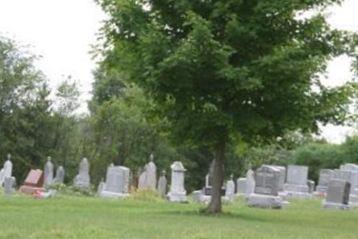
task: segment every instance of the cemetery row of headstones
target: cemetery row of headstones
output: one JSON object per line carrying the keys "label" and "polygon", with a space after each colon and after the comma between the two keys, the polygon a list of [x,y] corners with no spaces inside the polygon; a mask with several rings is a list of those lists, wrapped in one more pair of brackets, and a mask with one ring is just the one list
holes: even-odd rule
{"label": "cemetery row of headstones", "polygon": [[[358,165],[352,164],[346,164],[335,170],[325,169],[320,169],[319,181],[316,189],[314,181],[308,180],[308,167],[304,166],[291,165],[287,167],[274,165],[263,165],[256,170],[248,170],[245,178],[238,178],[235,185],[233,176],[224,184],[221,190],[223,202],[232,202],[236,196],[245,196],[248,206],[266,208],[281,208],[292,198],[306,199],[316,196],[325,198],[323,205],[326,208],[336,208],[345,209],[351,206],[358,206]],[[167,192],[167,184],[166,172],[163,170],[157,182],[157,168],[155,164],[153,154],[150,159],[138,176],[137,185],[139,190],[152,190],[174,202],[187,202],[187,196],[184,183],[185,168],[179,160],[171,165],[171,180],[170,191]],[[129,167],[111,165],[107,168],[106,179],[100,183],[97,191],[99,196],[113,198],[128,197],[133,179]],[[64,183],[65,171],[63,167],[59,165],[54,176],[54,166],[49,156],[43,171],[39,169],[30,171],[24,183],[20,188],[20,193],[33,194],[37,192],[43,192],[46,196],[45,189],[54,184]],[[11,154],[0,171],[0,183],[4,188],[5,195],[11,195],[15,190],[16,181],[12,174]],[[90,169],[88,160],[84,157],[79,165],[79,171],[72,182],[76,188],[90,189]],[[213,163],[205,179],[205,185],[203,189],[192,192],[194,201],[204,203],[209,203],[211,199],[212,185]]]}
{"label": "cemetery row of headstones", "polygon": [[[170,201],[177,202],[187,202],[187,194],[184,185],[184,175],[186,170],[181,162],[177,161],[171,165],[171,183],[170,190],[167,194],[167,182],[165,170],[163,171],[157,183],[157,168],[153,161],[154,157],[151,154],[149,163],[145,165],[143,172],[140,174],[137,186],[139,190],[157,190],[162,197],[167,197]],[[42,195],[51,195],[52,190],[47,191],[45,190],[55,184],[60,184],[64,183],[65,171],[63,167],[59,166],[56,171],[56,176],[54,176],[54,164],[49,156],[43,171],[39,169],[31,169],[19,191],[23,193],[32,195],[40,193]],[[106,178],[105,182],[101,182],[98,187],[98,195],[102,197],[117,198],[125,197],[129,196],[131,183],[131,172],[129,168],[122,166],[116,166],[112,164],[107,169]],[[79,171],[73,181],[74,187],[86,190],[90,188],[90,166],[87,159],[83,158],[79,165]],[[4,167],[0,172],[0,183],[4,186],[4,190],[7,195],[12,194],[15,190],[15,179],[12,175],[12,164],[9,155]]]}

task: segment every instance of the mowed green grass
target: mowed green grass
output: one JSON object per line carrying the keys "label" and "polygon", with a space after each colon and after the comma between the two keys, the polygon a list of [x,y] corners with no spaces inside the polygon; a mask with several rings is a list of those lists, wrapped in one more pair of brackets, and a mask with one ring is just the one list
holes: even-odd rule
{"label": "mowed green grass", "polygon": [[71,238],[86,239],[91,238],[100,239],[119,238],[130,239],[134,238],[153,239],[207,239],[252,238],[256,239],[277,238],[288,239],[292,238],[313,239],[323,238],[358,239],[358,210],[342,211],[322,210],[320,200],[300,201],[293,202],[283,210],[270,210],[247,208],[241,200],[224,207],[225,213],[219,216],[206,216],[199,213],[200,205],[194,204],[174,204],[158,200],[150,201],[136,199],[122,200],[106,200],[98,198],[59,196],[55,198],[43,200],[38,200],[27,197],[16,196],[9,198],[1,196],[0,201],[0,238],[17,238],[21,239],[28,238]]}

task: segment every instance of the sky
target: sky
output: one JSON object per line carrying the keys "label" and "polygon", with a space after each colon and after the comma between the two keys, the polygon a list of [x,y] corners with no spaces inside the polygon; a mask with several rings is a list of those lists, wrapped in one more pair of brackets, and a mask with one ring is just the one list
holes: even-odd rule
{"label": "sky", "polygon": [[[79,83],[82,104],[81,111],[87,112],[86,101],[91,98],[91,85],[93,81],[93,77],[92,72],[95,68],[95,63],[92,59],[90,52],[91,46],[96,43],[98,31],[105,16],[100,7],[95,4],[93,0],[0,0],[0,36],[4,36],[13,39],[21,45],[26,47],[33,53],[42,57],[36,64],[39,69],[43,71],[49,80],[51,88],[55,89],[61,81],[69,75]],[[329,10],[328,17],[329,22],[333,27],[347,30],[358,31],[358,0],[346,0],[342,6],[334,7]],[[330,62],[327,77],[324,82],[327,86],[337,86],[342,84],[352,77],[349,67],[349,59],[346,57],[341,57]],[[347,134],[353,134],[353,128],[342,126],[327,126],[322,128],[322,136],[331,142],[336,143],[342,142]]]}

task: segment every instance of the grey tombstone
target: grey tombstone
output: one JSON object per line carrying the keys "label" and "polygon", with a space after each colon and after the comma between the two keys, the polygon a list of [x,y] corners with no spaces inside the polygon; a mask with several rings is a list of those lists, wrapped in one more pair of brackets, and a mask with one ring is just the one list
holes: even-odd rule
{"label": "grey tombstone", "polygon": [[126,167],[120,166],[114,166],[112,163],[107,169],[106,180],[103,186],[103,188],[100,194],[101,197],[114,198],[120,198],[129,196],[129,185],[130,169]]}
{"label": "grey tombstone", "polygon": [[237,196],[247,195],[246,194],[247,179],[245,178],[238,178],[237,181]]}
{"label": "grey tombstone", "polygon": [[11,154],[8,154],[7,156],[7,160],[5,162],[3,166],[3,168],[0,173],[0,184],[3,185],[5,178],[13,176],[12,175],[12,173],[13,165],[11,161]]}
{"label": "grey tombstone", "polygon": [[171,183],[170,190],[168,194],[168,197],[169,201],[174,202],[187,202],[187,200],[186,191],[184,186],[185,172],[186,170],[183,165],[180,161],[175,161],[171,166]]}
{"label": "grey tombstone", "polygon": [[334,171],[330,169],[321,169],[319,175],[319,179],[318,184],[316,188],[316,189],[317,194],[325,195],[327,191],[329,182],[333,177],[334,175]]}
{"label": "grey tombstone", "polygon": [[356,166],[353,164],[346,164],[340,167],[342,168],[334,171],[334,178],[336,179],[340,179],[346,181],[350,183],[350,194],[351,192],[350,198],[350,202],[352,206],[357,207],[358,205],[358,171],[356,170]]}
{"label": "grey tombstone", "polygon": [[90,168],[87,158],[83,158],[79,166],[79,172],[76,176],[74,180],[74,186],[83,189],[89,189],[90,187],[90,183],[89,166]]}
{"label": "grey tombstone", "polygon": [[255,176],[255,180],[256,184],[254,193],[249,196],[247,202],[250,207],[270,208],[278,209],[282,208],[282,200],[280,196],[278,196],[280,179],[280,170],[272,166],[264,165],[257,169]]}
{"label": "grey tombstone", "polygon": [[309,192],[307,193],[312,194],[314,192],[315,188],[315,182],[312,180],[308,180],[307,183],[309,190]]}
{"label": "grey tombstone", "polygon": [[284,189],[287,193],[289,197],[307,198],[311,198],[313,196],[309,193],[308,178],[308,167],[306,166],[289,165],[287,171],[287,178],[285,186],[284,184]]}
{"label": "grey tombstone", "polygon": [[54,175],[54,166],[52,162],[51,161],[51,157],[48,157],[44,169],[44,185],[45,187],[49,186],[53,183]]}
{"label": "grey tombstone", "polygon": [[350,183],[346,181],[339,179],[331,179],[328,185],[327,196],[323,203],[324,208],[343,209],[349,209],[349,205]]}
{"label": "grey tombstone", "polygon": [[270,165],[271,166],[276,168],[280,171],[279,184],[279,191],[281,191],[279,192],[284,191],[284,187],[286,176],[286,168],[284,166]]}
{"label": "grey tombstone", "polygon": [[227,181],[225,191],[225,196],[228,201],[232,201],[234,199],[235,193],[235,184],[233,179],[233,175],[231,175],[230,178],[231,179]]}
{"label": "grey tombstone", "polygon": [[56,175],[56,176],[54,180],[54,183],[59,184],[63,184],[64,182],[65,175],[65,171],[63,167],[64,166],[59,166],[58,168],[57,166]]}
{"label": "grey tombstone", "polygon": [[164,198],[166,196],[167,190],[167,183],[166,172],[167,171],[163,170],[161,175],[158,181],[157,191],[160,196]]}
{"label": "grey tombstone", "polygon": [[345,164],[340,166],[340,170],[349,171],[358,171],[358,166],[357,164],[353,164],[349,163],[347,164]]}
{"label": "grey tombstone", "polygon": [[150,162],[146,164],[142,173],[141,173],[139,178],[138,189],[145,190],[150,190],[154,191],[156,190],[157,182],[157,177],[156,173],[157,169],[156,166],[153,161],[154,159],[154,157],[152,153],[150,156]]}
{"label": "grey tombstone", "polygon": [[15,191],[16,180],[15,177],[6,177],[4,181],[4,194],[8,196],[12,195]]}

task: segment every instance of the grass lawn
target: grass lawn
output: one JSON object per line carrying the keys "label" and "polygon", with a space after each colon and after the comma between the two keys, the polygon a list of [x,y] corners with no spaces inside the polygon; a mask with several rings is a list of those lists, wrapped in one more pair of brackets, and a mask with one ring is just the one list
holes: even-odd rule
{"label": "grass lawn", "polygon": [[243,202],[238,201],[224,208],[226,213],[220,216],[205,216],[198,213],[200,206],[193,204],[173,204],[156,200],[152,201],[143,199],[119,200],[106,200],[95,198],[60,196],[52,199],[38,200],[26,197],[15,196],[10,198],[0,197],[0,238],[22,239],[29,238],[75,238],[84,239],[93,238],[98,239],[121,238],[128,239],[135,238],[152,239],[156,238],[165,239],[201,239],[252,238],[256,239],[273,238],[300,238],[305,239],[312,238],[316,239],[325,238],[358,239],[358,210],[344,211],[334,211],[321,209],[320,201],[316,200],[306,201],[296,201],[283,210],[268,210],[249,208],[245,206]]}

